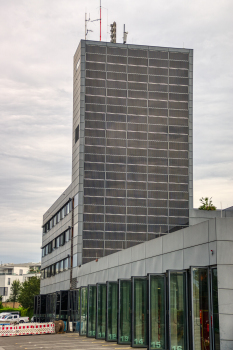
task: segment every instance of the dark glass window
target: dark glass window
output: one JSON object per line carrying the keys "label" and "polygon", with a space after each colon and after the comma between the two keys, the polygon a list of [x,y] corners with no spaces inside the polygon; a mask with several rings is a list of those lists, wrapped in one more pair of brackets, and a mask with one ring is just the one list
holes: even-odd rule
{"label": "dark glass window", "polygon": [[79,139],[79,125],[78,125],[75,130],[75,144]]}

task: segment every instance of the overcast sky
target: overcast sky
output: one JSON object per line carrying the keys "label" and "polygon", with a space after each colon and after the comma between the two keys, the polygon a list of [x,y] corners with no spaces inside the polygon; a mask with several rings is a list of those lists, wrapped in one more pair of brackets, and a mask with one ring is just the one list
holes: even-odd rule
{"label": "overcast sky", "polygon": [[[80,40],[84,38],[84,25],[85,11],[92,20],[99,18],[99,0],[80,1],[76,0],[0,0],[0,176],[0,262],[17,262],[40,261],[42,215],[60,195],[71,182],[72,85],[73,56]],[[194,206],[199,207],[199,197],[210,196],[216,206],[225,208],[233,205],[233,140],[232,136],[233,104],[233,71],[232,67],[233,47],[233,24],[232,20],[233,6],[232,0],[154,0],[138,1],[120,0],[116,1],[102,0],[102,40],[109,41],[108,24],[117,21],[117,42],[122,42],[123,23],[128,31],[128,43],[161,46],[194,48]],[[94,22],[87,27],[93,31],[88,34],[88,39],[99,40],[99,22]]]}

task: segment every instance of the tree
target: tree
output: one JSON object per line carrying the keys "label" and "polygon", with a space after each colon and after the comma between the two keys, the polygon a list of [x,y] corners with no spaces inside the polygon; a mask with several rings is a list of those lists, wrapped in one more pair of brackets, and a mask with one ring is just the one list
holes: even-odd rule
{"label": "tree", "polygon": [[40,294],[40,278],[37,278],[36,276],[32,276],[34,277],[29,278],[29,280],[22,283],[21,289],[20,292],[18,299],[18,301],[22,306],[22,307],[26,309],[33,310],[34,306],[34,296]]}
{"label": "tree", "polygon": [[15,305],[15,302],[17,302],[21,287],[21,284],[19,280],[14,280],[10,288],[11,292],[11,294],[8,301],[13,302],[13,309]]}
{"label": "tree", "polygon": [[3,307],[2,302],[2,296],[0,294],[0,309],[4,308]]}
{"label": "tree", "polygon": [[212,200],[212,196],[210,199],[207,197],[204,198],[203,196],[200,200],[201,204],[202,204],[199,208],[199,210],[207,210],[209,211],[216,210],[216,207],[213,205]]}

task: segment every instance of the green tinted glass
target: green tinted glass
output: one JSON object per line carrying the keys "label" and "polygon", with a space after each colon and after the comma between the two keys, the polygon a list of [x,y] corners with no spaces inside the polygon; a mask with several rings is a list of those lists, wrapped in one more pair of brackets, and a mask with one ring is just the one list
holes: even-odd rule
{"label": "green tinted glass", "polygon": [[192,294],[193,292],[192,298],[193,316],[192,314],[193,322],[193,340],[195,349],[204,350],[210,350],[210,336],[209,329],[210,331],[209,322],[209,298],[208,285],[209,281],[208,276],[208,268],[192,268]]}
{"label": "green tinted glass", "polygon": [[169,315],[170,315],[169,319],[170,325],[169,323],[170,337],[170,349],[179,350],[186,350],[186,328],[187,330],[186,323],[186,272],[170,272],[169,287]]}
{"label": "green tinted glass", "polygon": [[86,335],[87,327],[87,287],[82,287],[81,290],[81,299],[80,304],[81,302],[80,313],[80,335]]}
{"label": "green tinted glass", "polygon": [[88,328],[87,336],[90,337],[95,337],[96,333],[96,286],[89,285],[88,288],[88,324],[87,328]]}
{"label": "green tinted glass", "polygon": [[218,301],[218,292],[217,273],[217,268],[213,268],[215,269],[212,269],[212,290],[213,310],[213,336],[214,340],[215,350],[220,350],[220,344],[219,325],[219,320]]}
{"label": "green tinted glass", "polygon": [[105,339],[106,325],[106,285],[104,284],[98,284],[97,287],[97,331],[96,338],[99,339]]}
{"label": "green tinted glass", "polygon": [[147,278],[133,278],[133,315],[134,313],[133,320],[133,337],[132,346],[143,347],[147,346]]}
{"label": "green tinted glass", "polygon": [[108,282],[107,287],[107,333],[106,340],[109,341],[117,341],[117,307],[118,287],[118,283],[116,282]]}
{"label": "green tinted glass", "polygon": [[149,338],[150,345],[150,349],[165,349],[166,344],[165,343],[165,277],[161,275],[150,275],[150,312],[150,340]]}
{"label": "green tinted glass", "polygon": [[131,344],[131,314],[132,310],[131,297],[131,281],[129,280],[119,280],[119,318],[118,339],[118,343]]}

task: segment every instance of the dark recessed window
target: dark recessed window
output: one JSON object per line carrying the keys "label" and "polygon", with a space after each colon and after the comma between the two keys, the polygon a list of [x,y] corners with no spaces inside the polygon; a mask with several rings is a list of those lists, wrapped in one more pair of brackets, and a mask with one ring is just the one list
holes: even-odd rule
{"label": "dark recessed window", "polygon": [[78,125],[75,130],[75,144],[79,139],[79,125]]}

